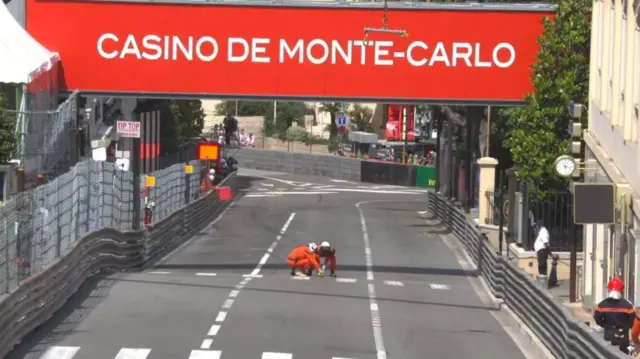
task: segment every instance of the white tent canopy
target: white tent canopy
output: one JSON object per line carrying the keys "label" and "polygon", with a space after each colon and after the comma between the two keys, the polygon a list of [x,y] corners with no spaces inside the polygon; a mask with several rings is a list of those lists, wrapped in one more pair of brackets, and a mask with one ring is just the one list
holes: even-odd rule
{"label": "white tent canopy", "polygon": [[29,83],[35,79],[42,73],[49,71],[59,60],[59,54],[51,52],[30,36],[26,30],[16,21],[3,2],[0,6],[0,83],[7,83],[24,84]]}

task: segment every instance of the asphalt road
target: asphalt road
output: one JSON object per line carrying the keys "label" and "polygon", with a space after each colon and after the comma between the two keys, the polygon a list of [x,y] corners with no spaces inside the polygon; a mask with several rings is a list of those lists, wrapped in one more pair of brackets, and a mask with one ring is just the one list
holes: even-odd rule
{"label": "asphalt road", "polygon": [[[267,178],[253,180],[250,189],[218,221],[153,268],[137,273],[121,273],[94,278],[50,322],[24,341],[9,357],[35,359],[217,359],[329,359],[333,358],[366,359],[526,358],[494,317],[491,307],[484,304],[468,280],[473,274],[463,270],[451,251],[416,212],[426,209],[426,195],[414,190],[332,181],[327,179],[266,173]],[[337,249],[338,277],[300,279],[291,276],[285,264],[288,253],[296,245],[328,239]],[[257,196],[280,189],[276,195]],[[314,188],[331,185],[329,189]]]}

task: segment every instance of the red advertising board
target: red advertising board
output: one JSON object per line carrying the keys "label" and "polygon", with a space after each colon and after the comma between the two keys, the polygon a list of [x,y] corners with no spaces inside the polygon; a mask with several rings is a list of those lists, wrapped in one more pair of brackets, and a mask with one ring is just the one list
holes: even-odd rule
{"label": "red advertising board", "polygon": [[385,138],[390,141],[396,141],[403,140],[403,114],[405,107],[406,109],[407,123],[406,121],[407,129],[407,140],[411,141],[415,140],[414,126],[415,106],[413,105],[400,105],[395,104],[391,105],[388,105],[387,112],[387,120],[385,134]]}
{"label": "red advertising board", "polygon": [[394,34],[372,33],[364,43],[363,27],[380,26],[382,9],[326,7],[233,6],[222,4],[213,5],[27,0],[27,31],[45,47],[60,54],[63,70],[63,87],[88,91],[157,94],[232,95],[258,97],[284,97],[306,99],[338,98],[351,99],[486,101],[522,101],[526,93],[532,90],[530,75],[538,48],[537,39],[544,29],[540,19],[554,15],[550,12],[481,10],[391,9],[388,16],[391,26],[404,29],[411,35],[405,38]]}

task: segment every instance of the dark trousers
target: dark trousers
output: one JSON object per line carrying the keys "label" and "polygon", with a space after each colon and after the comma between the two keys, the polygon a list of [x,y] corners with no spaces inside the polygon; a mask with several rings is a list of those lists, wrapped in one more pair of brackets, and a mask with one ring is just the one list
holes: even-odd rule
{"label": "dark trousers", "polygon": [[225,143],[226,145],[230,145],[231,144],[231,140],[233,133],[232,131],[225,131]]}
{"label": "dark trousers", "polygon": [[547,260],[550,252],[548,248],[544,248],[536,252],[537,256],[538,268],[539,275],[543,275],[546,276],[548,275]]}

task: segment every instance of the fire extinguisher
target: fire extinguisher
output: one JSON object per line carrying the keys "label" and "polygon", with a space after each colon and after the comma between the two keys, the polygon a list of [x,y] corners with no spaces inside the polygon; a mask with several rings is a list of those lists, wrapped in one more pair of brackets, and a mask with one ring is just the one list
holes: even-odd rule
{"label": "fire extinguisher", "polygon": [[155,203],[152,201],[148,201],[145,206],[144,209],[144,223],[147,228],[151,227],[152,225],[153,208],[155,207]]}

